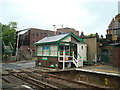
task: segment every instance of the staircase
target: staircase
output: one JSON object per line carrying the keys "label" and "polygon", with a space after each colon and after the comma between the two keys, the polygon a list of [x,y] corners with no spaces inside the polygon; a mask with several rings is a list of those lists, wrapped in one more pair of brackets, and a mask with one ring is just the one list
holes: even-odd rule
{"label": "staircase", "polygon": [[83,62],[82,57],[78,54],[77,60],[75,57],[73,52],[73,64],[78,68],[79,67],[83,67]]}

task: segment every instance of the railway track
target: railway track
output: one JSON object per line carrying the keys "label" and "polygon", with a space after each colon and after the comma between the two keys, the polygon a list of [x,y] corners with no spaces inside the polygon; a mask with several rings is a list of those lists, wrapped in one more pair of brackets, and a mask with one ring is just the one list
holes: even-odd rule
{"label": "railway track", "polygon": [[9,83],[11,82],[9,81],[4,77],[2,75],[2,81]]}
{"label": "railway track", "polygon": [[30,77],[24,73],[19,73],[21,74],[15,74],[12,76],[18,77],[16,78],[22,79],[22,80],[27,82],[28,83],[33,84],[31,85],[36,86],[37,89],[46,89],[51,90],[49,89],[54,90],[52,89],[57,90],[58,88],[57,87],[44,82],[31,77]]}
{"label": "railway track", "polygon": [[93,86],[88,85],[86,84],[73,81],[68,80],[68,79],[61,78],[51,74],[44,73],[40,72],[42,73],[35,73],[37,72],[31,73],[24,73],[26,72],[23,73],[13,74],[14,76],[27,82],[28,83],[29,83],[37,87],[38,88],[43,88],[47,89],[45,88],[49,89],[47,88],[52,89],[56,89],[57,90],[65,88],[74,88],[74,90],[80,88],[91,88],[96,90],[101,89],[101,88]]}
{"label": "railway track", "polygon": [[24,70],[20,70],[12,72],[12,73],[10,72],[12,75],[13,76],[22,80],[23,81],[27,82],[28,83],[32,86],[36,88],[51,90],[60,90],[64,88],[71,89],[77,90],[81,88],[84,89],[82,88],[87,88],[87,89],[89,88],[94,90],[98,90],[105,89],[104,87],[100,87],[92,85],[87,84],[82,82],[71,81],[71,80],[60,77],[59,77],[56,75],[55,75],[41,71],[40,71],[36,69],[35,70],[33,69],[34,70],[26,69],[22,69]]}

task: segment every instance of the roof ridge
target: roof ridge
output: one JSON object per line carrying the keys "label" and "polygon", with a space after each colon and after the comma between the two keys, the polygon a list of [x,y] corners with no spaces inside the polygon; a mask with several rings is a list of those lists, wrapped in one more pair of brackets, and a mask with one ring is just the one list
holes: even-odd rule
{"label": "roof ridge", "polygon": [[64,33],[51,36],[46,36],[49,37],[57,36],[65,34],[70,34],[72,32],[67,32],[69,33]]}

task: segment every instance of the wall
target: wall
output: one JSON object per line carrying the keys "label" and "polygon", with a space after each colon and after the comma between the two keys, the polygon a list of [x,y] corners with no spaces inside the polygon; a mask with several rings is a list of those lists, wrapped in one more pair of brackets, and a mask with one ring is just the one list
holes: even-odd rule
{"label": "wall", "polygon": [[95,59],[95,55],[97,55],[97,38],[86,38],[85,40],[84,38],[84,43],[86,43],[88,48],[87,49],[87,56],[89,61],[91,62]]}
{"label": "wall", "polygon": [[[59,62],[58,61],[58,57],[47,57],[48,60],[42,60],[42,56],[38,56],[37,59],[36,66],[49,67],[51,63],[56,67],[53,68],[58,68]],[[39,64],[40,62],[41,64],[42,65]],[[57,64],[57,65],[56,66],[56,64]]]}
{"label": "wall", "polygon": [[[23,41],[23,42],[22,46],[26,46],[26,41],[28,46],[33,52],[33,56],[35,56],[36,52],[35,46],[34,43],[42,39],[47,36],[51,36],[56,34],[55,33],[54,31],[46,30],[39,29],[33,28],[31,28],[27,33],[23,34],[23,38],[24,36]],[[27,50],[25,49],[24,49],[25,51]],[[29,43],[29,44],[28,45],[28,43]]]}
{"label": "wall", "polygon": [[79,36],[79,31],[76,30],[72,28],[59,28],[61,29],[57,29],[57,33],[65,33],[72,32],[73,33],[77,36]]}
{"label": "wall", "polygon": [[[55,71],[57,72],[51,72],[52,74],[56,74],[55,75],[64,77],[66,79],[70,79],[72,81],[80,82],[84,82],[89,85],[94,85],[99,87],[103,87],[101,88],[96,89],[90,88],[86,88],[86,90],[119,90],[120,86],[119,84],[120,82],[120,78],[117,74],[117,76],[104,74],[100,73],[92,72],[84,71],[80,71],[78,68],[78,70],[60,71],[62,72],[58,71],[60,72]],[[82,90],[82,89],[83,88],[79,89]]]}
{"label": "wall", "polygon": [[54,31],[45,30],[39,29],[31,29],[30,32],[30,48],[33,50],[34,56],[36,51],[35,49],[35,45],[33,45],[34,43],[44,38],[45,37],[49,36],[54,35]]}
{"label": "wall", "polygon": [[21,45],[20,50],[23,50],[30,53],[28,49],[30,47],[28,46],[22,46]]}
{"label": "wall", "polygon": [[104,50],[108,50],[108,53],[106,53],[108,57],[107,63],[108,62],[110,64],[114,63],[113,62],[113,57],[112,53],[113,51],[112,46],[106,46],[105,45]]}
{"label": "wall", "polygon": [[78,48],[77,46],[78,50],[78,54],[80,54],[80,55],[85,62],[87,59],[87,45],[85,44],[78,44]]}
{"label": "wall", "polygon": [[119,66],[120,68],[120,48],[113,48],[113,66]]}
{"label": "wall", "polygon": [[70,42],[71,40],[71,36],[68,37],[61,41],[64,42]]}
{"label": "wall", "polygon": [[80,42],[77,40],[73,37],[71,37],[71,41]]}

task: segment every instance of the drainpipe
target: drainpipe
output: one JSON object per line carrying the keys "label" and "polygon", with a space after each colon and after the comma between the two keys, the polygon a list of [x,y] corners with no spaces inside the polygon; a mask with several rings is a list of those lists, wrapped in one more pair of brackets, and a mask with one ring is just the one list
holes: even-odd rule
{"label": "drainpipe", "polygon": [[65,50],[63,53],[63,71],[65,68]]}

